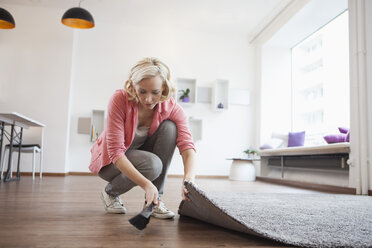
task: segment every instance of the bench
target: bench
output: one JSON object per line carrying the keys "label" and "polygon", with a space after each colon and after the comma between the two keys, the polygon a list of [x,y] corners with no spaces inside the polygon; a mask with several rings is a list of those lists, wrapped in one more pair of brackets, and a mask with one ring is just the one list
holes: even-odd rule
{"label": "bench", "polygon": [[307,169],[324,170],[347,171],[350,169],[346,162],[349,157],[350,150],[350,146],[348,142],[338,143],[315,146],[289,147],[283,148],[262,150],[258,151],[261,158],[261,167],[280,167],[281,177],[283,179],[285,168]]}

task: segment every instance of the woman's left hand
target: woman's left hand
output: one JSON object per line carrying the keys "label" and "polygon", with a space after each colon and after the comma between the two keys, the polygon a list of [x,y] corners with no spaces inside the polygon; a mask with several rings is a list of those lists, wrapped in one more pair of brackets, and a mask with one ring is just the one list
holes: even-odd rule
{"label": "woman's left hand", "polygon": [[188,193],[189,193],[185,186],[184,182],[187,181],[194,183],[194,179],[190,178],[186,178],[186,180],[184,177],[182,184],[182,199],[186,201],[190,201],[190,199],[188,197]]}
{"label": "woman's left hand", "polygon": [[186,201],[190,201],[189,197],[188,196],[189,192],[187,190],[184,185],[184,182],[187,181],[194,183],[195,178],[194,159],[195,155],[195,151],[194,150],[190,148],[185,150],[181,153],[184,166],[184,175],[182,185],[182,191],[181,196],[182,194],[182,199]]}

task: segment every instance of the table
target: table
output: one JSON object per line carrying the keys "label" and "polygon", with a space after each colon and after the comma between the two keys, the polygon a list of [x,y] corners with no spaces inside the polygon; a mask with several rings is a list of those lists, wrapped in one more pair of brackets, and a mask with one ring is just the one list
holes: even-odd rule
{"label": "table", "polygon": [[230,180],[247,181],[255,181],[256,177],[256,173],[255,168],[253,164],[253,161],[258,161],[261,159],[255,159],[235,158],[231,158],[227,160],[233,160],[233,162],[230,168],[230,173],[229,178]]}
{"label": "table", "polygon": [[[4,182],[16,180],[20,180],[20,157],[22,145],[22,138],[23,128],[27,129],[32,126],[42,127],[41,147],[43,147],[44,129],[45,125],[39,122],[15,112],[10,113],[0,113],[0,163],[2,158],[2,150],[4,138],[5,136],[9,142],[9,147],[8,166],[6,174],[4,178]],[[16,178],[12,178],[10,174],[11,174],[12,157],[13,149],[13,145],[19,145],[17,170],[17,174]],[[5,130],[5,126],[10,126],[11,128],[10,133]],[[17,133],[16,127],[19,127],[19,131]],[[0,176],[0,183],[1,181],[1,175]]]}

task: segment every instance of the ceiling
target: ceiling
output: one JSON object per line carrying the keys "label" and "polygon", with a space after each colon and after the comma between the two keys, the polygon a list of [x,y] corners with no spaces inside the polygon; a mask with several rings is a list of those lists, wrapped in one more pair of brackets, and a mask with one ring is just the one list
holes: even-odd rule
{"label": "ceiling", "polygon": [[[186,29],[217,31],[243,32],[249,34],[255,31],[266,19],[283,6],[289,0],[156,0],[83,0],[80,6],[91,12],[97,25],[101,22],[114,22],[119,24],[123,23],[127,25],[137,26],[160,27],[168,27]],[[66,9],[79,5],[79,0],[2,0],[0,4],[29,6],[61,9],[61,13]]]}
{"label": "ceiling", "polygon": [[267,45],[272,46],[287,48],[291,48],[312,34],[332,20],[343,12],[348,9],[348,0],[312,0],[298,12],[267,42]]}

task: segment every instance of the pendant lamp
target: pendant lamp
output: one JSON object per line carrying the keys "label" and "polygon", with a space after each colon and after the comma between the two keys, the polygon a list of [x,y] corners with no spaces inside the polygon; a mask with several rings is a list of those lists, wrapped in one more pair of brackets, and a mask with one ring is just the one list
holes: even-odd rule
{"label": "pendant lamp", "polygon": [[6,10],[2,8],[0,8],[0,29],[11,29],[15,28],[15,23],[14,19],[10,13]]}
{"label": "pendant lamp", "polygon": [[81,0],[78,7],[71,8],[65,12],[62,18],[61,22],[65,25],[74,28],[87,29],[92,28],[95,26],[93,17],[92,16],[88,11],[80,7],[80,6]]}

